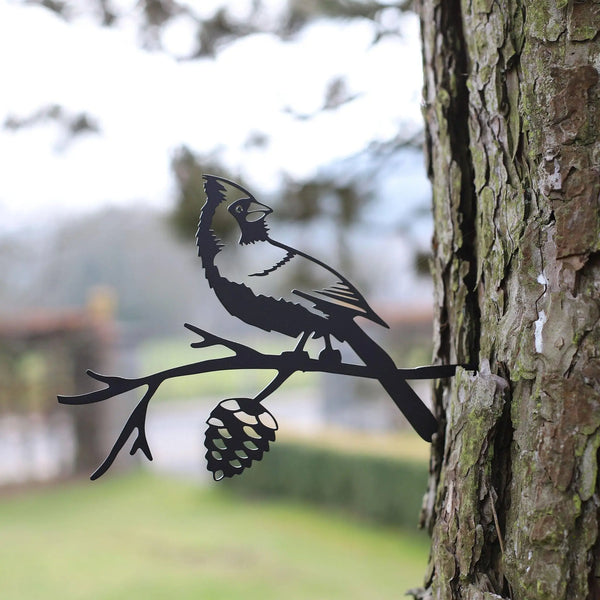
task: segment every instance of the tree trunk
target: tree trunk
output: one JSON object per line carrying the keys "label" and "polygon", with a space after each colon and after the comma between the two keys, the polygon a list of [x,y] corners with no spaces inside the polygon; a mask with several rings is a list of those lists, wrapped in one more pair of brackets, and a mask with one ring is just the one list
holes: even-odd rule
{"label": "tree trunk", "polygon": [[440,362],[476,363],[479,372],[460,371],[454,380],[441,382],[434,391],[441,430],[432,447],[431,477],[422,520],[432,535],[432,550],[424,589],[412,593],[418,598],[487,600],[492,598],[572,600],[600,598],[598,452],[600,444],[600,182],[600,105],[597,67],[600,63],[600,3],[571,0],[420,0],[425,76],[424,97],[429,175],[433,183],[435,308],[437,321],[434,354]]}

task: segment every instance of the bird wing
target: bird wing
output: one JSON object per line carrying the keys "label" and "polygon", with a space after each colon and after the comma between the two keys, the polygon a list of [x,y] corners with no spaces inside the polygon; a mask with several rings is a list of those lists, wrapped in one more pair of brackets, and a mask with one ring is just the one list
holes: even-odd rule
{"label": "bird wing", "polygon": [[293,294],[309,301],[321,312],[329,316],[353,313],[352,316],[362,316],[385,327],[389,327],[373,310],[359,291],[345,278],[330,266],[307,254],[276,241],[268,238],[269,243],[287,251],[285,263],[295,256],[300,256],[323,269],[335,278],[335,283],[318,290],[305,291],[297,289],[293,289]]}
{"label": "bird wing", "polygon": [[292,290],[294,294],[307,300],[311,301],[318,310],[328,315],[332,316],[350,312],[355,313],[353,316],[361,316],[373,321],[385,327],[389,327],[371,308],[357,290],[343,282],[339,282],[338,284],[322,290],[313,290],[312,294],[296,289]]}
{"label": "bird wing", "polygon": [[346,285],[342,281],[337,284],[322,290],[313,290],[312,294],[297,289],[293,289],[293,293],[310,301],[321,304],[334,304],[342,308],[348,308],[364,314],[368,313],[368,307],[363,306],[364,302]]}

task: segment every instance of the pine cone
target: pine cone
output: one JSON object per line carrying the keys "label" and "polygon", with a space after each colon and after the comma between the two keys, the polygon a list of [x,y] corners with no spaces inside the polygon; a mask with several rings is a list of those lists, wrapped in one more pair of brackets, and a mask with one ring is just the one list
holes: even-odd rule
{"label": "pine cone", "polygon": [[217,481],[241,473],[246,468],[250,467],[253,461],[260,461],[263,455],[269,448],[269,442],[275,441],[275,432],[278,428],[277,422],[271,413],[258,401],[247,398],[236,398],[222,401],[213,409],[207,422],[209,426],[205,435],[205,440],[207,467],[213,474],[213,478]]}

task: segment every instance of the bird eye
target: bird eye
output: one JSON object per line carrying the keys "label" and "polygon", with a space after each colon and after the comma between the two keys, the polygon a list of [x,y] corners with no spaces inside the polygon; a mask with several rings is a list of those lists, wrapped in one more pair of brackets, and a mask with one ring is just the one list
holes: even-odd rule
{"label": "bird eye", "polygon": [[243,211],[243,207],[240,205],[239,205],[235,207],[235,212],[238,213],[242,213]]}

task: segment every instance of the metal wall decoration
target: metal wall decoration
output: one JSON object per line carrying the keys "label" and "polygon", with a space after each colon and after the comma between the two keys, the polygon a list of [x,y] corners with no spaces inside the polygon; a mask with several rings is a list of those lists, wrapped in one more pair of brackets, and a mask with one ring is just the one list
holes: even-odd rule
{"label": "metal wall decoration", "polygon": [[[184,326],[202,339],[190,345],[196,348],[222,346],[233,352],[231,356],[205,360],[137,378],[109,376],[87,371],[90,377],[107,385],[102,389],[74,396],[58,396],[59,403],[75,405],[104,401],[128,391],[146,386],[146,391],[128,419],[108,456],[90,478],[95,480],[106,472],[132,434],[138,430],[129,453],[140,451],[151,461],[152,457],[145,430],[148,403],[166,379],[218,371],[244,369],[263,369],[277,371],[275,378],[253,398],[232,398],[220,402],[210,414],[205,440],[207,462],[215,480],[241,473],[255,461],[260,461],[274,439],[278,422],[261,403],[296,372],[320,372],[375,379],[379,382],[419,435],[430,442],[438,427],[436,419],[405,380],[442,378],[454,375],[457,365],[438,365],[399,370],[391,358],[354,320],[361,317],[388,328],[348,279],[322,261],[272,238],[265,218],[273,211],[259,202],[240,185],[220,177],[204,175],[206,202],[202,209],[197,234],[198,252],[209,286],[229,313],[247,323],[268,332],[275,331],[299,340],[294,350],[277,355],[265,354],[243,344],[222,338],[188,323]],[[287,281],[286,271],[301,266],[303,273],[310,273],[312,285],[273,293],[279,279]],[[245,257],[244,265],[252,264],[249,275],[242,276],[223,257],[231,249]],[[333,348],[332,339],[349,345],[364,365],[343,362],[340,351]],[[239,241],[233,245],[225,242],[225,236],[219,237],[219,228],[228,220],[239,232]],[[317,358],[311,358],[304,348],[310,338],[323,340],[324,347]]]}

